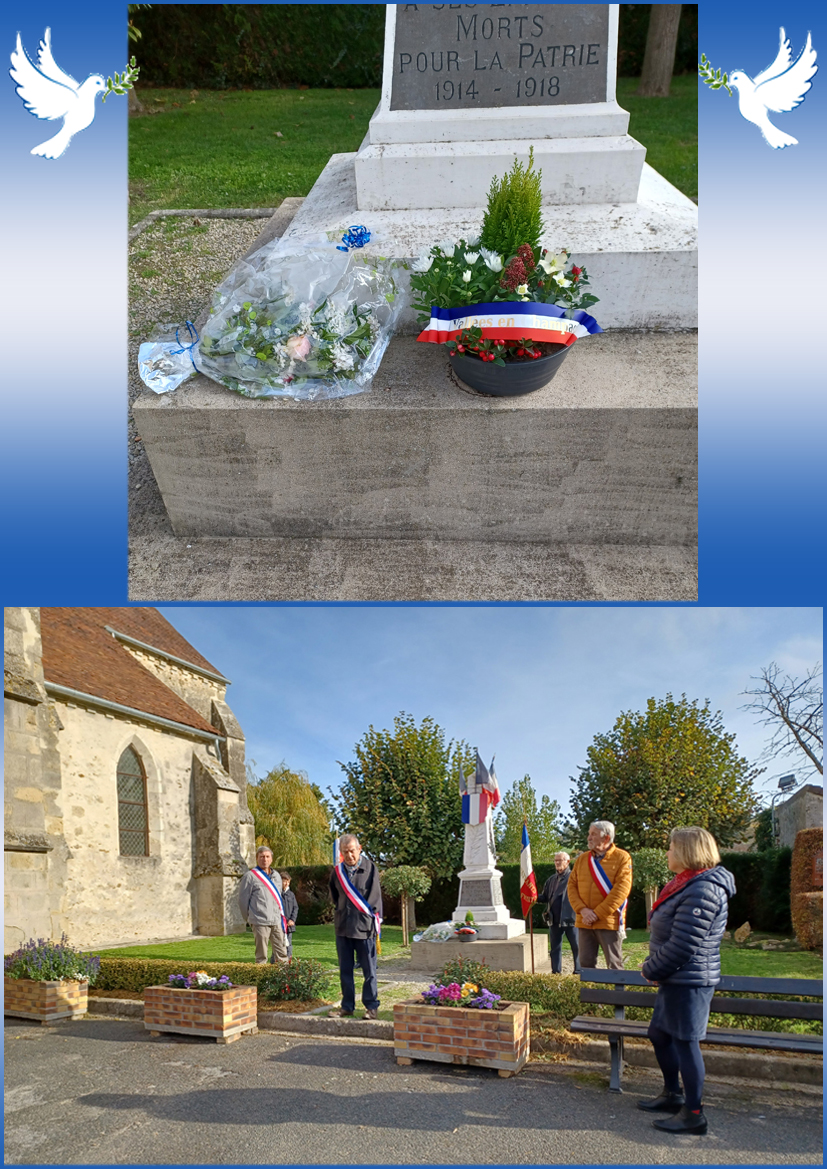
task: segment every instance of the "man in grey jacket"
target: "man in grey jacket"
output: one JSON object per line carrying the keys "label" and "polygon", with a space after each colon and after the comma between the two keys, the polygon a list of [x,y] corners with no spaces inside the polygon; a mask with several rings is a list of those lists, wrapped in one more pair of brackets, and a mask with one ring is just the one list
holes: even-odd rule
{"label": "man in grey jacket", "polygon": [[242,879],[239,887],[238,900],[243,918],[252,928],[255,938],[256,964],[267,964],[268,940],[273,948],[271,962],[286,962],[288,958],[287,942],[282,922],[282,884],[279,872],[272,870],[273,854],[268,847],[262,846],[256,852],[256,867],[248,871]]}

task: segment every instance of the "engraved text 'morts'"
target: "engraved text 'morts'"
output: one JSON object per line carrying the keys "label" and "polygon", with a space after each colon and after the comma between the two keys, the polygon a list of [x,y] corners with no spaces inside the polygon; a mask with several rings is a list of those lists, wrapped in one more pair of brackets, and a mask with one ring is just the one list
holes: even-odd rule
{"label": "engraved text 'morts'", "polygon": [[395,16],[395,42],[390,109],[394,110],[495,108],[510,106],[552,106],[606,101],[607,94],[609,5],[513,5],[397,5]]}

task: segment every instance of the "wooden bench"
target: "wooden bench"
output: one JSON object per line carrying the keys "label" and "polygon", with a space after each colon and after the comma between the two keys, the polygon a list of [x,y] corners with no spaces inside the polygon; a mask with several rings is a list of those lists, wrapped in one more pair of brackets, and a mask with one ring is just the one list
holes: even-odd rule
{"label": "wooden bench", "polygon": [[[582,1015],[570,1023],[571,1031],[608,1036],[611,1050],[610,1091],[622,1092],[621,1083],[624,1038],[646,1038],[648,1022],[627,1020],[624,1013],[627,1006],[654,1007],[654,989],[639,972],[596,969],[582,969],[580,1002],[614,1006],[614,1019]],[[823,984],[820,980],[723,976],[710,1005],[712,1012],[802,1020],[823,1020]],[[749,1030],[711,1026],[703,1043],[775,1051],[787,1051],[823,1054],[823,1038],[819,1035]],[[748,997],[755,994],[801,996],[819,1001],[801,1002]],[[649,987],[649,991],[633,990],[628,987]],[[594,988],[585,983],[605,984]]]}

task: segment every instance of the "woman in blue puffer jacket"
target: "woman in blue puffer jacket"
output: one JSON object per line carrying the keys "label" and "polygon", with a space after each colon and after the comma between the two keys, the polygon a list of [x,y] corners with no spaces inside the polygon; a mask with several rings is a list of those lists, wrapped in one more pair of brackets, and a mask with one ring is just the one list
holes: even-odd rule
{"label": "woman in blue puffer jacket", "polygon": [[653,905],[650,917],[650,953],[640,969],[645,978],[659,987],[648,1033],[664,1078],[664,1087],[657,1099],[638,1101],[638,1108],[651,1113],[671,1113],[675,1115],[653,1120],[654,1126],[667,1132],[705,1134],[708,1128],[702,1105],[704,1066],[699,1043],[705,1037],[714,989],[720,980],[720,944],[726,925],[729,899],[735,892],[734,876],[720,865],[720,855],[714,838],[703,827],[676,828],[671,834],[667,862],[674,875]]}

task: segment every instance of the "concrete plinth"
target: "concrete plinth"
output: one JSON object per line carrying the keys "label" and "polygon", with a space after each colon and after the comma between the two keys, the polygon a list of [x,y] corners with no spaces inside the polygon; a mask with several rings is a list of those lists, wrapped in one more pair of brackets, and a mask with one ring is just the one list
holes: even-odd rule
{"label": "concrete plinth", "polygon": [[[697,206],[649,166],[644,164],[636,201],[613,201],[545,206],[546,230],[541,243],[553,251],[568,247],[575,263],[587,267],[591,291],[601,299],[591,310],[603,328],[639,328],[680,329],[697,327]],[[364,224],[374,235],[368,251],[401,259],[417,258],[442,239],[472,238],[480,232],[485,206],[406,210],[359,210],[355,166],[356,154],[334,154],[284,234],[284,241],[312,240],[329,231],[339,237],[352,224]],[[415,312],[409,308],[398,326],[400,332],[419,332]],[[410,179],[434,200],[441,186],[415,178]],[[457,147],[453,145],[427,148],[434,165],[439,154]],[[582,157],[587,157],[599,139],[594,139]],[[416,166],[427,164],[423,157]]]}
{"label": "concrete plinth", "polygon": [[[507,939],[478,939],[465,943],[457,941],[435,942],[411,941],[411,968],[436,974],[451,960],[459,957],[485,963],[492,970],[515,970],[532,972],[531,947],[532,938],[528,933],[520,936]],[[551,973],[547,934],[533,935],[534,969],[536,973]]]}
{"label": "concrete plinth", "polygon": [[691,546],[696,539],[696,338],[691,335],[648,336],[608,334],[577,341],[556,378],[543,390],[515,399],[497,399],[463,391],[452,381],[444,348],[403,337],[392,342],[370,392],[331,402],[258,401],[244,398],[200,375],[162,397],[147,392],[134,404],[134,416],[176,535],[431,539],[592,544]]}

